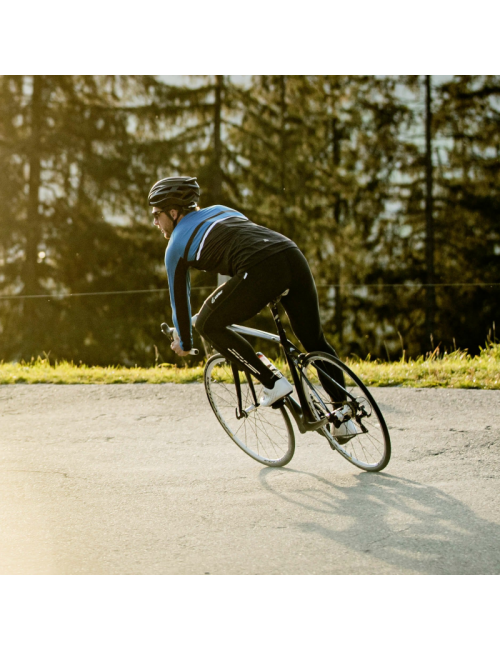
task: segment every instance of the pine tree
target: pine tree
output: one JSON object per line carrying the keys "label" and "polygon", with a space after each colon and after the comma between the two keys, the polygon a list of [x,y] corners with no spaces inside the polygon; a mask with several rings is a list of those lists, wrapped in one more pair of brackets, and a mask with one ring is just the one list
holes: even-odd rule
{"label": "pine tree", "polygon": [[300,183],[301,161],[299,153],[300,143],[300,119],[296,111],[305,87],[300,77],[280,76],[255,76],[249,88],[239,90],[238,96],[241,115],[239,122],[233,125],[229,135],[236,178],[243,198],[242,207],[254,221],[275,229],[292,238],[298,238],[300,230],[300,209],[298,204],[301,193]]}
{"label": "pine tree", "polygon": [[[402,155],[398,137],[401,123],[407,116],[407,110],[395,95],[395,81],[387,78],[335,76],[257,77],[242,97],[243,119],[232,135],[234,147],[243,163],[238,177],[245,195],[245,208],[249,216],[292,237],[306,254],[319,287],[325,327],[330,337],[344,351],[362,352],[367,332],[372,342],[380,337],[380,330],[392,317],[384,307],[386,301],[353,289],[349,285],[381,279],[386,271],[380,252],[384,245],[381,224],[391,193],[391,179]],[[377,324],[374,312],[382,315]]]}
{"label": "pine tree", "polygon": [[[134,188],[145,172],[130,124],[133,113],[126,105],[131,95],[137,105],[137,88],[148,88],[148,79],[93,77],[38,76],[33,78],[1,78],[2,105],[6,107],[1,116],[2,150],[2,175],[26,179],[2,191],[10,193],[2,204],[1,223],[8,236],[3,241],[5,268],[3,291],[25,295],[113,291],[151,286],[160,287],[157,261],[148,253],[137,268],[137,256],[148,245],[154,246],[152,229],[138,220],[131,234],[125,223],[134,217]],[[2,302],[1,320],[3,331],[1,356],[5,358],[27,358],[50,350],[54,357],[82,359],[93,364],[129,360],[138,349],[144,350],[144,324],[139,325],[130,298],[95,297],[58,300],[41,298]],[[114,225],[108,217],[119,214],[123,225]]]}
{"label": "pine tree", "polygon": [[[475,282],[498,283],[500,269],[499,122],[499,76],[457,76],[442,84],[436,77],[310,76],[256,76],[243,87],[227,76],[192,77],[182,86],[170,84],[160,77],[0,76],[0,294],[48,295],[166,289],[164,293],[102,295],[67,299],[42,298],[0,301],[0,358],[17,359],[51,351],[51,356],[95,363],[152,363],[159,347],[166,362],[176,360],[166,345],[160,346],[159,321],[170,317],[163,257],[165,245],[152,225],[145,195],[155,180],[170,175],[196,175],[202,187],[201,206],[223,203],[244,211],[251,219],[291,237],[306,254],[318,284],[325,330],[341,354],[399,354],[401,337],[409,355],[428,351],[432,342],[467,347],[481,346],[498,315],[498,288],[440,287],[440,283]],[[216,285],[216,275],[193,273],[193,308],[196,312],[211,289],[196,290],[197,286]],[[255,322],[262,327],[270,325],[265,314]]]}
{"label": "pine tree", "polygon": [[330,232],[331,247],[323,263],[323,282],[335,285],[334,293],[330,288],[332,311],[329,330],[337,336],[342,349],[362,355],[369,353],[380,354],[383,339],[396,335],[391,301],[384,290],[356,285],[369,285],[386,282],[387,273],[391,273],[391,231],[393,227],[393,215],[391,210],[393,179],[401,163],[402,152],[399,139],[401,126],[407,116],[407,109],[396,95],[394,78],[385,77],[336,76],[317,79],[318,88],[323,88],[325,109],[318,112],[324,129],[317,129],[322,135],[319,141],[326,144],[323,156],[316,154],[314,158],[325,162],[318,177],[317,192],[311,194],[322,214],[319,241],[326,241]]}
{"label": "pine tree", "polygon": [[400,153],[397,170],[391,180],[392,216],[385,235],[385,249],[388,253],[390,262],[385,275],[386,282],[404,285],[385,292],[392,306],[392,335],[387,337],[387,349],[397,354],[402,353],[398,336],[406,352],[413,356],[429,350],[438,331],[436,323],[436,297],[434,284],[438,273],[436,257],[439,253],[439,204],[434,170],[436,162],[436,130],[433,115],[439,104],[439,92],[431,76],[410,76],[397,79],[396,94],[407,109],[398,136]]}
{"label": "pine tree", "polygon": [[[456,76],[441,87],[441,109],[435,117],[442,137],[440,187],[443,234],[440,245],[441,281],[449,283],[500,283],[500,76],[477,76]],[[448,346],[454,338],[456,345],[476,350],[482,345],[500,316],[498,287],[461,286],[442,291],[440,337]]]}
{"label": "pine tree", "polygon": [[[413,112],[406,131],[400,138],[407,143],[400,179],[395,188],[400,198],[398,221],[406,243],[399,258],[394,259],[401,280],[428,286],[421,290],[406,291],[398,326],[404,337],[411,354],[426,352],[437,345],[449,349],[456,345],[476,350],[481,346],[498,315],[496,291],[468,286],[445,286],[471,282],[495,281],[498,276],[498,253],[495,248],[498,237],[498,146],[498,77],[453,77],[446,82],[422,76],[402,79],[402,85],[408,96],[406,100]],[[430,90],[432,94],[432,123],[425,103]]]}
{"label": "pine tree", "polygon": [[[238,89],[228,76],[216,75],[191,77],[186,85],[182,86],[159,82],[154,91],[154,100],[160,119],[158,124],[163,135],[165,147],[170,151],[170,164],[164,168],[163,175],[195,175],[202,189],[200,201],[201,208],[215,204],[224,204],[237,209],[241,206],[241,198],[238,185],[233,178],[233,170],[234,164],[227,136],[228,130],[238,110],[237,103]],[[193,312],[198,311],[218,281],[217,274],[191,270],[192,290],[191,301]],[[197,287],[209,287],[204,290]]]}

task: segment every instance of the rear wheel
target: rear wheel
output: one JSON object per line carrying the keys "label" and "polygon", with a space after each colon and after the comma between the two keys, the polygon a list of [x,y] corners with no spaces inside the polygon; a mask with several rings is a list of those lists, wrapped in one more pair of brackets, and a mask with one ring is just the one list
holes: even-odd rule
{"label": "rear wheel", "polygon": [[[209,359],[205,367],[204,378],[206,392],[212,408],[221,425],[234,443],[250,456],[259,462],[269,466],[284,466],[292,459],[295,449],[295,440],[292,426],[287,412],[283,405],[277,408],[256,406],[250,386],[244,373],[239,373],[242,403],[243,417],[238,418],[239,407],[237,391],[231,364],[221,355],[217,354]],[[258,402],[263,386],[252,376],[252,380]]]}
{"label": "rear wheel", "polygon": [[[313,415],[319,420],[325,417],[329,417],[329,423],[317,431],[327,438],[331,446],[350,462],[358,467],[367,471],[379,471],[386,467],[390,459],[391,447],[387,426],[380,410],[372,395],[357,376],[337,358],[325,353],[318,352],[306,355],[301,367],[301,379],[305,394]],[[335,369],[342,370],[347,380],[347,392],[341,402],[335,402],[329,394],[334,392],[331,377],[335,376]]]}

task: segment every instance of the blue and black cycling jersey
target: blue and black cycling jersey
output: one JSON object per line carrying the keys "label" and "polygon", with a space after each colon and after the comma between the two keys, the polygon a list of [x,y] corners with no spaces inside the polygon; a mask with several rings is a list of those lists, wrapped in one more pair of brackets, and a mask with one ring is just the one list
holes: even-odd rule
{"label": "blue and black cycling jersey", "polygon": [[165,264],[167,269],[174,326],[179,333],[182,349],[187,352],[192,346],[190,294],[190,279],[188,269],[192,267],[231,276],[244,271],[267,257],[287,248],[296,247],[294,242],[282,235],[252,222],[239,211],[221,205],[217,205],[189,213],[183,217],[174,230],[165,253]]}

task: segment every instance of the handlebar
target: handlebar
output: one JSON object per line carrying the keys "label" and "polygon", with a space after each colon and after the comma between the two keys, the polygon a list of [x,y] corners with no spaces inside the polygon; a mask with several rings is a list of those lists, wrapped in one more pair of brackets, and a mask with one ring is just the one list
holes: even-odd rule
{"label": "handlebar", "polygon": [[[162,333],[171,341],[173,341],[179,338],[177,331],[173,327],[169,327],[167,323],[161,323],[161,329]],[[199,355],[199,350],[194,348],[189,351],[189,355]]]}

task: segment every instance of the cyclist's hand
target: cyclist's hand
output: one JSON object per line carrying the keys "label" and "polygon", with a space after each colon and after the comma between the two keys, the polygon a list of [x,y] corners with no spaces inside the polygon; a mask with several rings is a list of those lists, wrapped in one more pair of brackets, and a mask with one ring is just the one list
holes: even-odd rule
{"label": "cyclist's hand", "polygon": [[190,354],[188,350],[188,352],[182,350],[179,339],[175,340],[171,343],[171,349],[178,355],[182,357]]}

